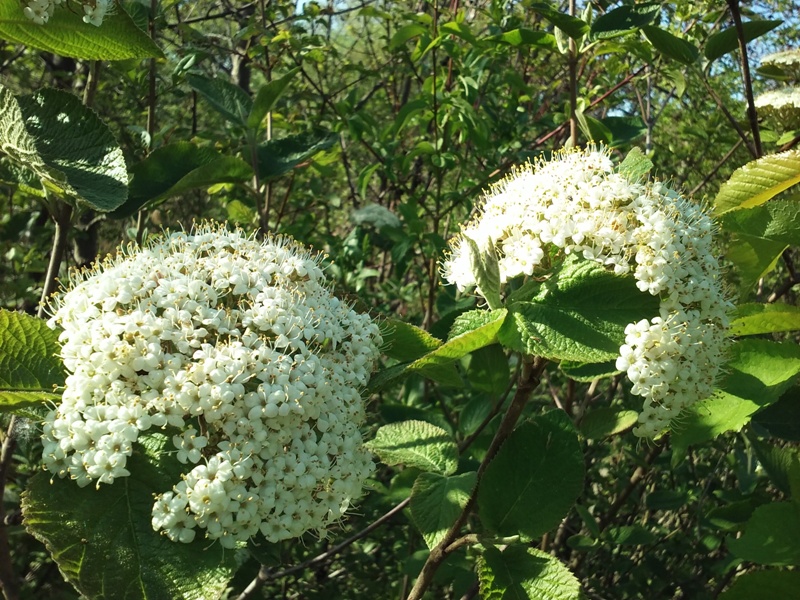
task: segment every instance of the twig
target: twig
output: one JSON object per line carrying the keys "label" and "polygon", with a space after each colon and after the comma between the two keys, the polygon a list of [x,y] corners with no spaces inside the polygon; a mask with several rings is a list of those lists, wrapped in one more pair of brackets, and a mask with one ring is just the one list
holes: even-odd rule
{"label": "twig", "polygon": [[748,119],[753,137],[753,141],[756,154],[756,158],[760,158],[763,154],[757,114],[754,102],[752,87],[752,81],[750,73],[746,43],[738,0],[726,0],[730,9],[738,39],[743,80],[747,102],[747,111]]}

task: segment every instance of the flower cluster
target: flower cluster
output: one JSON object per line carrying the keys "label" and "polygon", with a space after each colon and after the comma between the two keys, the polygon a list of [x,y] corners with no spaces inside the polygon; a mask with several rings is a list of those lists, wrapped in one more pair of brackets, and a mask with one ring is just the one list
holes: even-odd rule
{"label": "flower cluster", "polygon": [[800,87],[786,87],[766,92],[760,95],[755,99],[754,103],[761,116],[765,117],[780,125],[781,129],[789,130],[800,128]]}
{"label": "flower cluster", "polygon": [[62,359],[69,373],[62,403],[46,417],[43,433],[45,468],[57,476],[73,478],[79,485],[109,483],[129,475],[128,462],[142,433],[159,427],[171,436],[174,459],[186,466],[180,480],[154,498],[152,526],[174,540],[190,543],[198,531],[229,548],[261,532],[271,542],[296,537],[311,529],[322,533],[327,525],[340,519],[374,467],[358,430],[365,417],[361,390],[367,383],[382,342],[377,324],[331,295],[318,259],[290,240],[275,237],[262,243],[237,231],[229,232],[212,225],[202,225],[191,234],[173,233],[135,252],[121,253],[86,273],[74,275],[70,290],[55,300],[51,324],[61,326]]}
{"label": "flower cluster", "polygon": [[800,49],[789,49],[764,56],[761,60],[761,67],[768,66],[776,67],[782,71],[784,75],[787,75],[792,78],[797,82],[800,81]]}
{"label": "flower cluster", "polygon": [[[47,23],[52,16],[56,6],[62,4],[65,0],[28,0],[27,4],[23,10],[24,15],[35,23],[41,25]],[[105,16],[110,13],[113,6],[113,0],[83,0],[82,5],[84,13],[83,22],[97,26],[101,25]]]}
{"label": "flower cluster", "polygon": [[529,276],[543,272],[543,262],[553,247],[565,254],[574,253],[607,266],[618,274],[633,273],[639,290],[660,297],[660,314],[655,318],[628,325],[616,368],[627,372],[635,393],[646,398],[635,433],[643,437],[656,437],[684,407],[711,394],[722,360],[728,322],[718,263],[711,245],[712,221],[701,207],[685,199],[660,182],[650,185],[630,181],[615,171],[607,152],[592,148],[562,152],[551,161],[524,166],[499,183],[486,196],[477,217],[464,226],[443,266],[444,277],[462,290],[479,284],[473,271],[470,238],[481,252],[496,252],[501,284],[517,276]]}

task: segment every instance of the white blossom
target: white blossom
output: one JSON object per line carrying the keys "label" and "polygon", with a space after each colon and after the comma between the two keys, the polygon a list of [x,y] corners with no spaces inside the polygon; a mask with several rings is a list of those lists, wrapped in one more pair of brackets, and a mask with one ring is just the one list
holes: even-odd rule
{"label": "white blossom", "polygon": [[793,87],[786,87],[766,92],[756,97],[754,103],[760,115],[765,117],[779,124],[781,129],[792,130],[790,129],[800,128],[800,87],[795,86]]}
{"label": "white blossom", "polygon": [[546,275],[550,247],[564,254],[574,253],[606,266],[618,274],[632,274],[640,291],[660,298],[660,315],[628,326],[616,365],[631,379],[633,393],[645,397],[644,407],[634,432],[639,436],[652,438],[662,432],[682,409],[710,395],[721,366],[728,322],[726,311],[729,305],[723,292],[719,266],[712,247],[713,222],[703,209],[661,183],[647,184],[631,181],[615,171],[607,151],[592,147],[558,153],[553,160],[519,168],[491,189],[484,199],[477,216],[463,227],[443,265],[443,276],[462,290],[477,286],[465,237],[473,240],[481,252],[497,252],[501,284],[519,276]]}
{"label": "white blossom", "polygon": [[191,542],[198,534],[230,548],[261,532],[273,543],[311,530],[322,531],[342,517],[374,467],[358,430],[365,418],[361,390],[366,386],[382,342],[378,326],[366,315],[359,314],[331,294],[318,258],[286,238],[270,238],[262,243],[237,230],[232,233],[206,223],[191,233],[172,233],[140,250],[124,250],[88,271],[73,275],[68,290],[54,299],[51,326],[61,326],[62,357],[69,372],[61,404],[46,417],[43,430],[45,468],[58,477],[72,477],[80,486],[109,484],[130,474],[128,462],[142,433],[161,428],[171,441],[175,459],[185,467],[181,479],[155,497],[151,525],[174,541]]}

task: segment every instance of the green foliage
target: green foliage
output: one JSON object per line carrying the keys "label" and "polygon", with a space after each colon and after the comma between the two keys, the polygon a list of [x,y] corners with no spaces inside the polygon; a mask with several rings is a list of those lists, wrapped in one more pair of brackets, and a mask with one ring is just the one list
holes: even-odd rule
{"label": "green foliage", "polygon": [[[734,26],[708,36],[704,50],[704,55],[709,61],[713,61],[723,56],[728,53],[738,49],[739,44],[737,31]],[[744,39],[748,42],[761,36],[781,25],[783,20],[752,20],[754,21],[743,22],[742,27],[744,34]]]}
{"label": "green foliage", "polygon": [[596,18],[591,26],[591,37],[598,39],[605,39],[623,35],[643,26],[651,24],[661,11],[661,5],[657,3],[643,3],[632,5],[623,5],[607,12]]}
{"label": "green foliage", "polygon": [[456,471],[458,464],[458,449],[446,431],[429,423],[411,420],[382,426],[376,433],[375,437],[366,444],[367,448],[376,454],[385,464],[413,466],[423,471],[445,475],[452,475]]}
{"label": "green foliage", "polygon": [[428,547],[432,549],[440,543],[449,529],[466,506],[477,479],[475,472],[468,472],[459,475],[451,476],[444,476],[437,473],[421,473],[414,482],[410,499],[410,508],[412,519],[423,537]]}
{"label": "green foliage", "polygon": [[553,556],[535,549],[517,545],[512,545],[502,550],[493,547],[487,548],[479,563],[479,575],[481,596],[488,599],[539,600],[578,600],[582,597],[579,582],[565,566]]}
{"label": "green foliage", "polygon": [[150,512],[154,495],[169,490],[181,472],[181,466],[166,448],[168,437],[163,434],[152,434],[141,440],[128,462],[131,475],[108,485],[81,488],[72,480],[54,478],[49,473],[40,473],[32,478],[23,499],[26,528],[47,546],[66,578],[85,596],[93,598],[121,597],[146,600],[173,598],[177,600],[206,600],[221,597],[237,565],[234,552],[199,539],[189,544],[175,543],[152,529]]}
{"label": "green foliage", "polygon": [[590,411],[582,420],[580,426],[580,432],[583,437],[589,439],[600,439],[621,433],[635,425],[638,419],[638,415],[635,411],[615,408],[611,407],[603,407]]}
{"label": "green foliage", "polygon": [[800,504],[793,502],[775,502],[757,508],[745,527],[743,535],[739,538],[729,540],[728,545],[732,553],[739,558],[761,564],[777,566],[800,565],[800,547],[797,542],[800,531]]}
{"label": "green foliage", "polygon": [[800,308],[782,303],[772,304],[744,303],[737,306],[732,316],[731,323],[731,334],[738,336],[756,335],[791,331],[800,329]]}
{"label": "green foliage", "polygon": [[780,154],[766,156],[737,169],[733,175],[721,188],[714,201],[716,214],[721,215],[733,210],[751,208],[761,205],[792,186],[800,182],[800,151],[790,150]]}
{"label": "green foliage", "polygon": [[798,590],[800,590],[800,571],[781,571],[772,569],[770,570],[743,573],[735,579],[732,586],[720,595],[720,600],[751,600],[759,597],[782,598],[793,600],[798,598]]}
{"label": "green foliage", "polygon": [[57,8],[45,27],[35,24],[23,15],[23,3],[11,1],[0,2],[0,37],[20,44],[69,57],[91,60],[108,60],[112,61],[163,56],[161,50],[134,22],[128,14],[121,7],[107,17],[100,28],[82,21],[82,12],[70,10],[64,5]]}
{"label": "green foliage", "polygon": [[43,320],[26,315],[0,309],[0,410],[14,410],[60,399],[60,394],[56,392],[56,387],[63,386],[65,378],[64,368],[59,358],[58,333],[50,329]]}

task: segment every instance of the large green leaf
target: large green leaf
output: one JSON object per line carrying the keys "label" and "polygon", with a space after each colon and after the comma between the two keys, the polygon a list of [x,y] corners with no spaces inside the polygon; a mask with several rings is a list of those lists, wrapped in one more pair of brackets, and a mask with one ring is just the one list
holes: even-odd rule
{"label": "large green leaf", "polygon": [[655,48],[659,52],[665,56],[686,65],[693,65],[699,56],[699,51],[693,44],[682,39],[667,31],[651,25],[645,25],[640,28],[645,36]]}
{"label": "large green leaf", "polygon": [[434,473],[421,473],[416,479],[412,490],[409,507],[413,521],[425,540],[427,545],[431,549],[441,542],[446,533],[453,524],[466,505],[476,482],[476,472],[469,472],[460,475],[447,477]]}
{"label": "large green leaf", "polygon": [[593,38],[602,39],[623,35],[644,25],[649,25],[659,14],[661,10],[661,3],[642,3],[640,4],[626,4],[612,10],[596,18],[592,24],[590,33]]}
{"label": "large green leaf", "polygon": [[599,264],[572,256],[565,261],[542,286],[532,300],[513,303],[509,306],[509,314],[498,333],[498,339],[503,345],[525,354],[581,362],[603,362],[617,357],[620,345],[624,342],[624,329],[630,323],[655,316],[658,311],[658,298],[638,291],[633,278],[614,275]]}
{"label": "large green leaf", "polygon": [[775,486],[785,494],[791,494],[790,478],[792,470],[800,467],[800,452],[794,448],[783,447],[765,442],[749,434],[748,438],[755,455]]}
{"label": "large green leaf", "polygon": [[583,488],[584,463],[580,445],[571,421],[563,411],[551,411],[517,427],[488,466],[479,485],[478,506],[482,522],[487,529],[501,535],[521,535],[530,539],[535,539],[555,527],[569,510]]}
{"label": "large green leaf", "polygon": [[53,401],[60,399],[60,394],[55,392],[54,387],[64,385],[66,375],[61,361],[58,357],[60,350],[57,333],[49,328],[43,320],[21,313],[0,310],[0,410],[12,410],[41,403],[48,400]]}
{"label": "large green leaf", "polygon": [[791,245],[800,245],[800,196],[794,195],[788,198],[775,199],[762,205],[747,209],[741,209],[729,212],[723,217],[722,223],[725,230],[744,235],[780,242]]}
{"label": "large green leaf", "polygon": [[638,416],[637,411],[621,409],[614,407],[601,407],[589,411],[580,422],[580,432],[583,437],[587,439],[600,439],[614,435],[631,428],[638,422]]}
{"label": "large green leaf", "polygon": [[258,146],[257,152],[259,177],[264,181],[277,178],[300,166],[319,152],[329,149],[338,142],[338,135],[324,130],[317,130],[306,133],[299,134],[265,142]]}
{"label": "large green leaf", "polygon": [[189,142],[178,142],[154,150],[147,158],[133,166],[130,170],[131,175],[129,198],[113,215],[117,217],[128,217],[147,204],[151,207],[168,198],[182,194],[192,189],[205,188],[218,183],[236,183],[248,181],[254,175],[248,164],[236,157],[222,155],[210,147],[201,147]]}
{"label": "large green leaf", "polygon": [[87,60],[114,60],[137,59],[163,56],[161,51],[148,35],[138,28],[129,15],[117,4],[118,9],[105,17],[101,27],[83,22],[83,11],[73,9],[65,4],[56,7],[53,15],[45,25],[37,25],[22,14],[25,3],[12,0],[2,0],[0,4],[0,38],[42,50],[65,56]]}
{"label": "large green leaf", "polygon": [[558,48],[556,40],[554,35],[550,33],[523,28],[507,31],[491,39],[496,39],[501,42],[507,43],[515,47],[528,45],[543,48],[554,51]]}
{"label": "large green leaf", "polygon": [[509,386],[510,371],[508,358],[500,345],[494,344],[479,349],[473,352],[467,372],[467,378],[474,389],[486,392],[498,398]]}
{"label": "large green leaf", "polygon": [[219,77],[211,78],[196,74],[189,74],[186,79],[190,86],[204,97],[212,107],[230,122],[243,127],[247,126],[249,116],[253,109],[253,102],[249,95],[240,87]]}
{"label": "large green leaf", "polygon": [[673,427],[673,433],[671,439],[675,452],[675,460],[684,455],[689,446],[711,440],[723,433],[731,431],[739,431],[750,422],[751,416],[760,408],[756,402],[723,392],[717,392],[712,396],[684,410]]}
{"label": "large green leaf", "polygon": [[719,600],[754,600],[760,598],[770,598],[786,600],[800,600],[800,571],[774,570],[755,571],[747,572],[740,575],[735,579],[731,587],[725,591],[719,596]]}
{"label": "large green leaf", "polygon": [[756,284],[759,279],[774,269],[781,255],[788,245],[783,242],[775,241],[763,238],[739,234],[734,237],[725,256],[736,266],[736,271],[739,278],[739,282],[743,292],[747,292]]}
{"label": "large green leaf", "polygon": [[748,303],[737,306],[732,315],[730,331],[731,335],[738,336],[757,335],[792,331],[800,329],[800,307],[779,303],[774,304]]}
{"label": "large green leaf", "polygon": [[[730,52],[738,49],[738,36],[736,28],[732,26],[722,31],[713,34],[708,37],[704,50],[705,57],[710,61],[715,60]],[[743,22],[742,25],[745,41],[748,42],[774,29],[784,22],[780,20],[754,20],[756,21]]]}
{"label": "large green leaf", "polygon": [[268,112],[272,111],[273,108],[278,99],[287,88],[300,69],[296,68],[291,70],[279,78],[273,80],[265,84],[260,88],[252,105],[252,108],[247,118],[247,126],[252,129],[257,129]]}
{"label": "large green leaf", "polygon": [[778,401],[758,411],[752,418],[752,423],[762,428],[773,437],[790,441],[800,442],[800,388],[794,386],[787,391]]}
{"label": "large green leaf", "polygon": [[648,175],[654,166],[652,162],[639,147],[634,147],[625,157],[617,168],[617,172],[630,181],[638,182],[644,180]]}
{"label": "large green leaf", "polygon": [[387,319],[381,326],[384,345],[383,353],[388,357],[403,361],[412,361],[442,345],[441,341],[422,329],[398,319]]}
{"label": "large green leaf", "polygon": [[558,559],[537,549],[514,544],[501,551],[495,547],[490,547],[480,556],[478,564],[478,576],[482,598],[496,600],[580,600],[582,596],[579,581]]}
{"label": "large green leaf", "polygon": [[127,464],[131,476],[117,479],[113,484],[80,488],[73,480],[54,478],[48,473],[40,473],[31,479],[22,503],[24,522],[28,530],[47,547],[65,577],[85,596],[93,599],[158,600],[210,600],[222,597],[237,565],[234,552],[200,538],[189,544],[174,542],[152,529],[151,512],[154,495],[167,491],[179,480],[182,466],[167,449],[171,445],[166,435],[158,433],[141,438]]}
{"label": "large green leaf", "polygon": [[542,3],[533,3],[527,5],[527,9],[539,14],[556,26],[573,39],[579,39],[589,32],[589,24],[577,17],[557,11],[551,5]]}
{"label": "large green leaf", "polygon": [[0,150],[36,174],[54,188],[69,196],[85,202],[97,211],[111,211],[121,205],[127,197],[128,178],[123,153],[110,130],[91,109],[83,105],[78,98],[68,92],[52,89],[43,89],[34,94],[14,97],[8,89],[0,85]]}
{"label": "large green leaf", "polygon": [[742,559],[756,563],[777,566],[800,565],[800,502],[776,502],[758,507],[746,525],[743,535],[738,539],[728,540],[728,546],[732,554]]}
{"label": "large green leaf", "polygon": [[721,215],[732,210],[758,206],[766,202],[781,192],[800,182],[800,149],[794,149],[783,153],[766,156],[751,162],[736,170],[726,183],[721,187],[714,201],[716,215]]}
{"label": "large green leaf", "polygon": [[416,467],[423,471],[449,475],[456,471],[458,464],[458,449],[452,438],[445,430],[424,421],[411,420],[382,426],[377,432],[375,438],[364,445],[387,465],[403,465]]}

